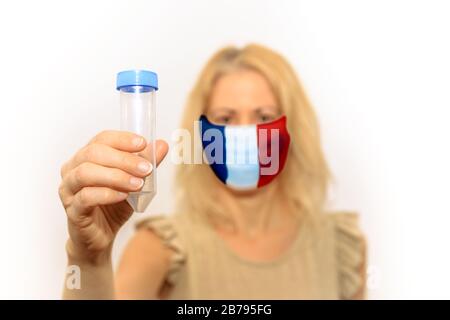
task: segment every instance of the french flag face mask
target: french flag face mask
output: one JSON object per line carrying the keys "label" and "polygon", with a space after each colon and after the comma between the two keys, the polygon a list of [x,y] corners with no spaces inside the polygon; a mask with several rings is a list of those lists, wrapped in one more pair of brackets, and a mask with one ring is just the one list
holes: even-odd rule
{"label": "french flag face mask", "polygon": [[261,187],[271,182],[282,170],[286,161],[290,141],[290,137],[286,127],[286,115],[269,123],[249,125],[219,125],[211,123],[203,114],[199,122],[203,149],[206,158],[215,175],[225,184],[233,189],[248,190]]}

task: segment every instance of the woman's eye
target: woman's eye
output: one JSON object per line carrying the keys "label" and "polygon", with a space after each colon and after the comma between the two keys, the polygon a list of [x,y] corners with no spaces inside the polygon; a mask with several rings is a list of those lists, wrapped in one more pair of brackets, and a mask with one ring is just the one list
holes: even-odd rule
{"label": "woman's eye", "polygon": [[226,116],[222,116],[224,117],[219,117],[216,119],[216,123],[217,122],[221,124],[228,124],[230,122],[231,118]]}
{"label": "woman's eye", "polygon": [[262,122],[269,122],[275,119],[274,118],[272,115],[260,115],[259,117],[259,121]]}

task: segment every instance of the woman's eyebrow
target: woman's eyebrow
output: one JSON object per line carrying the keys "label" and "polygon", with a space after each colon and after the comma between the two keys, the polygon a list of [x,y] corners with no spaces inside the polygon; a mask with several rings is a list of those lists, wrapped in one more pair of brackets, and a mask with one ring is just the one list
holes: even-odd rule
{"label": "woman's eyebrow", "polygon": [[236,112],[235,110],[229,107],[223,106],[224,107],[220,107],[214,108],[215,109],[210,111],[214,112],[225,112],[233,114]]}
{"label": "woman's eyebrow", "polygon": [[269,106],[265,106],[257,107],[255,110],[256,113],[260,113],[264,111],[273,111],[277,113],[281,112],[280,111],[278,107],[273,105],[267,105]]}

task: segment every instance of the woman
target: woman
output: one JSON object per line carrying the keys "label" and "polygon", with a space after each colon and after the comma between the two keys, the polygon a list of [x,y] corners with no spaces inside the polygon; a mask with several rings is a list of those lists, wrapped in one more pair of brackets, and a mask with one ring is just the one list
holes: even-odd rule
{"label": "woman", "polygon": [[[350,213],[325,213],[323,207],[330,174],[320,146],[318,126],[314,112],[293,70],[282,56],[260,45],[248,45],[242,49],[227,47],[216,53],[206,65],[189,97],[181,125],[195,137],[193,123],[200,119],[202,126],[238,133],[252,126],[276,128],[280,158],[275,173],[255,181],[254,167],[244,168],[226,162],[226,179],[219,164],[182,164],[177,167],[176,182],[176,214],[153,216],[139,223],[137,231],[126,247],[115,277],[112,270],[111,252],[115,234],[132,214],[132,209],[125,200],[128,192],[139,190],[152,168],[140,154],[150,151],[143,138],[127,132],[105,131],[93,138],[90,143],[75,154],[61,169],[60,196],[68,217],[69,238],[66,247],[69,265],[79,265],[81,272],[81,288],[77,290],[64,289],[64,298],[173,299],[341,299],[363,298],[365,290],[365,253],[364,240],[357,224],[357,215]],[[165,157],[169,148],[164,141],[156,141],[157,163]],[[208,146],[203,139],[205,154]]]}

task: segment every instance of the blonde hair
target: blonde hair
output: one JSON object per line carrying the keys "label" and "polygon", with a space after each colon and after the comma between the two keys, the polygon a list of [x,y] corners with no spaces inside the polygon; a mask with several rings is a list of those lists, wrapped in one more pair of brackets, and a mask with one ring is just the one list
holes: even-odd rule
{"label": "blonde hair", "polygon": [[[211,92],[217,79],[224,74],[245,68],[259,72],[267,79],[277,99],[282,112],[287,118],[287,128],[291,136],[291,143],[285,167],[278,177],[281,188],[280,192],[284,192],[290,204],[295,206],[297,213],[312,215],[321,211],[324,203],[330,175],[321,147],[319,129],[315,113],[293,69],[283,56],[266,47],[255,44],[250,44],[242,48],[231,46],[224,47],[213,55],[202,70],[193,89],[188,97],[181,123],[181,127],[189,131],[192,137],[199,137],[194,132],[193,124],[206,109]],[[214,195],[214,184],[219,183],[212,171],[207,164],[181,164],[177,166],[175,178],[175,187],[177,198],[177,211],[188,211],[203,216],[208,214],[220,212],[217,199]],[[192,143],[198,147],[201,143]]]}

